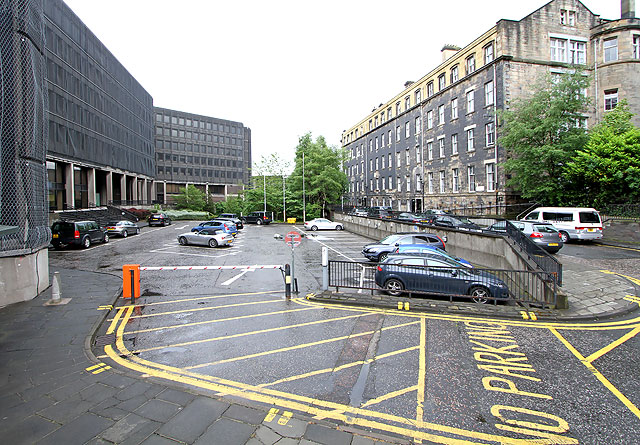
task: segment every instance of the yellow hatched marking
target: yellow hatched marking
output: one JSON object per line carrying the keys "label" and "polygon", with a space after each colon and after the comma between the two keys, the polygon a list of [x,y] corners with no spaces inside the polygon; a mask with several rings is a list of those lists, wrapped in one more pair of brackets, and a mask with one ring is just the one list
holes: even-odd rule
{"label": "yellow hatched marking", "polygon": [[100,367],[104,365],[103,363],[101,363],[85,368],[86,371],[91,371]]}
{"label": "yellow hatched marking", "polygon": [[110,369],[111,369],[111,366],[105,366],[105,367],[98,369],[92,372],[94,374],[98,374]]}
{"label": "yellow hatched marking", "polygon": [[640,331],[640,327],[637,327],[620,338],[607,346],[592,354],[585,359],[590,363],[594,361],[630,339],[636,336]]}
{"label": "yellow hatched marking", "polygon": [[625,396],[603,375],[593,366],[591,362],[576,350],[556,329],[550,328],[550,331],[571,351],[604,386],[611,392],[635,415],[640,419],[640,410]]}
{"label": "yellow hatched marking", "polygon": [[396,397],[403,395],[410,392],[418,390],[418,385],[414,385],[409,387],[388,393],[373,399],[368,400],[367,402],[362,405],[362,409],[363,408],[389,400]]}
{"label": "yellow hatched marking", "polygon": [[286,425],[289,421],[293,415],[293,413],[289,411],[285,411],[281,417],[278,421],[278,424],[281,425]]}
{"label": "yellow hatched marking", "polygon": [[120,307],[117,312],[107,331],[106,332],[107,335],[111,334],[114,332],[118,322],[125,310],[125,307]]}
{"label": "yellow hatched marking", "polygon": [[520,313],[523,319],[525,320],[529,319],[529,316],[527,312],[525,311],[520,311]]}
{"label": "yellow hatched marking", "polygon": [[275,417],[279,411],[279,409],[273,408],[271,408],[266,416],[264,420],[266,422],[271,422]]}

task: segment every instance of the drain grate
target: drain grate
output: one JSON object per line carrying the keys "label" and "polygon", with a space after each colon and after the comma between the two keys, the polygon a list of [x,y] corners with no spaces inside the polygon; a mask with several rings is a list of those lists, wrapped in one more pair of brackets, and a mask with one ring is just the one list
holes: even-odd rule
{"label": "drain grate", "polygon": [[114,334],[104,335],[96,337],[94,341],[94,346],[105,346],[114,343],[116,338],[115,333]]}

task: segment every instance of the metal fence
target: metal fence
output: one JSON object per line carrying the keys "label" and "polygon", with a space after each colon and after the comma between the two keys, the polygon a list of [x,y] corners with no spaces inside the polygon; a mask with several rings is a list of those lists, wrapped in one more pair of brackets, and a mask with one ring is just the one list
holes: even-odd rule
{"label": "metal fence", "polygon": [[48,245],[50,238],[48,219],[46,156],[48,137],[48,127],[46,118],[47,102],[45,75],[43,6],[41,0],[3,0],[0,4],[0,128],[1,152],[0,195],[0,224],[17,228],[17,232],[0,237],[0,256],[14,256],[32,253]]}
{"label": "metal fence", "polygon": [[[470,268],[434,267],[414,265],[393,265],[386,263],[373,263],[338,261],[329,261],[329,287],[360,289],[374,292],[379,291],[416,297],[434,297],[447,299],[451,301],[462,299],[484,303],[514,302],[546,308],[557,305],[557,284],[554,275],[541,271],[531,271]],[[375,282],[378,274],[378,283]]]}
{"label": "metal fence", "polygon": [[533,261],[544,271],[554,276],[559,286],[562,286],[563,279],[562,274],[562,265],[559,261],[533,242],[520,230],[507,220],[506,223],[506,233],[529,257]]}

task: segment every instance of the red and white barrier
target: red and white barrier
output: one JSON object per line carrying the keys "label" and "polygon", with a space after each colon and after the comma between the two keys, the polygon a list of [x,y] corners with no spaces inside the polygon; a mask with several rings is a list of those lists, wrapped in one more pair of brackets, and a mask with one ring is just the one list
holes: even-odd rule
{"label": "red and white barrier", "polygon": [[189,270],[251,270],[274,269],[280,269],[284,266],[280,265],[239,265],[235,266],[167,266],[145,267],[140,267],[140,271],[166,271]]}

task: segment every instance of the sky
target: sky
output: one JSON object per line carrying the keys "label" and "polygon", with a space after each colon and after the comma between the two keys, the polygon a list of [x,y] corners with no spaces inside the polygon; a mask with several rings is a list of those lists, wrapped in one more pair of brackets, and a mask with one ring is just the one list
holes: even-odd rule
{"label": "sky", "polygon": [[[441,63],[441,48],[446,44],[465,46],[501,19],[519,20],[546,4],[549,0],[459,0],[450,3],[431,0],[232,0],[63,0],[151,95],[155,106],[241,122],[252,130],[252,155],[254,163],[273,153],[292,163],[299,138],[310,131],[314,139],[322,135],[330,145],[339,146],[342,132],[363,118],[374,108],[402,91],[406,81],[416,81]],[[583,4],[603,19],[620,18],[620,0],[584,0]]]}

